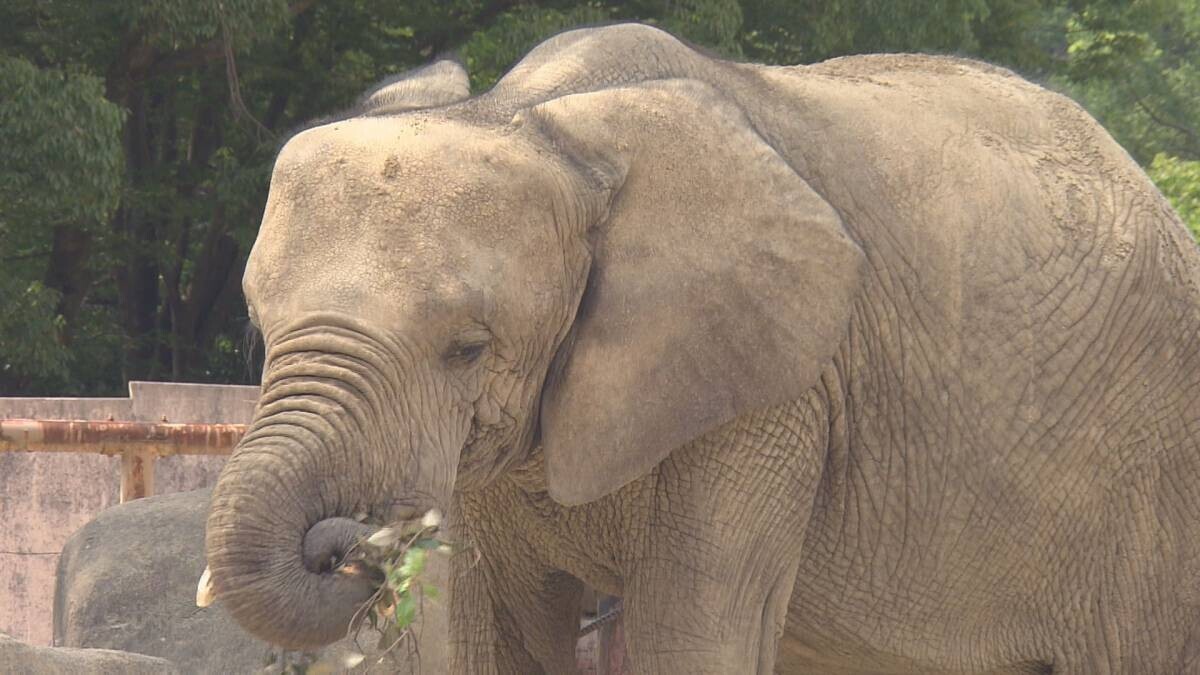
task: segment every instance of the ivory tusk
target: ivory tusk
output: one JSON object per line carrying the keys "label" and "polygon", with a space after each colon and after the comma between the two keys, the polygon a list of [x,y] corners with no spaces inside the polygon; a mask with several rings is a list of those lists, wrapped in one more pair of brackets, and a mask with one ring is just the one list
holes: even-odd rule
{"label": "ivory tusk", "polygon": [[215,599],[210,570],[207,565],[198,582],[196,594],[196,605],[201,608],[210,606]]}

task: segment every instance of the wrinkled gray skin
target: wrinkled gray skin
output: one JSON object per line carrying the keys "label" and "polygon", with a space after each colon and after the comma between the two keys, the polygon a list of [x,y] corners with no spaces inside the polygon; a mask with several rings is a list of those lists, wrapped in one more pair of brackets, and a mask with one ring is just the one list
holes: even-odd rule
{"label": "wrinkled gray skin", "polygon": [[1200,371],[1197,353],[1200,259],[1178,218],[1126,154],[1076,105],[997,68],[954,58],[867,55],[791,69],[714,61],[649,26],[626,25],[567,32],[537,47],[488,94],[450,104],[438,93],[422,101],[420,78],[464,77],[452,68],[405,79],[406,94],[295,136],[281,152],[243,288],[268,350],[258,419],[220,477],[207,526],[207,554],[218,598],[251,633],[296,648],[336,640],[370,585],[329,570],[329,561],[366,530],[346,518],[361,510],[381,521],[438,506],[451,511],[455,535],[473,551],[457,557],[450,598],[455,673],[571,673],[581,582],[624,598],[629,657],[637,673],[1175,673],[1200,671]]}

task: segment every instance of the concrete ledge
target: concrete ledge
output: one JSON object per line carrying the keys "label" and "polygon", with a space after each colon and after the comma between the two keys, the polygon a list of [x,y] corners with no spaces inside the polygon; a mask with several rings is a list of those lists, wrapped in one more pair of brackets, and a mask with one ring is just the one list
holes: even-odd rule
{"label": "concrete ledge", "polygon": [[[59,553],[68,537],[107,507],[119,504],[120,459],[86,454],[0,453],[0,559],[0,630],[33,645],[51,645],[54,575]],[[258,397],[258,387],[250,386],[138,382],[130,382],[130,398],[0,398],[0,419],[28,418],[37,419],[118,420],[193,423],[249,423]],[[178,456],[162,458],[157,462],[155,491],[159,494],[187,491],[213,485],[226,457]]]}

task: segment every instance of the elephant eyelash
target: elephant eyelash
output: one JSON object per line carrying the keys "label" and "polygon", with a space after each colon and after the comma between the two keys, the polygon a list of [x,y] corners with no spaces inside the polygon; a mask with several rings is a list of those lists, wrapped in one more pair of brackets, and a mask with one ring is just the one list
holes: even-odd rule
{"label": "elephant eyelash", "polygon": [[486,342],[472,342],[472,343],[457,345],[453,347],[445,354],[444,359],[449,363],[461,365],[469,365],[475,362],[482,356],[488,345]]}

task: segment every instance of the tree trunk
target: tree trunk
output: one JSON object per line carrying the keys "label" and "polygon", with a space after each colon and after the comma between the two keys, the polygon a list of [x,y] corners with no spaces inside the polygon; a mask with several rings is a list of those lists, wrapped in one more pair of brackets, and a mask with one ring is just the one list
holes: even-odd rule
{"label": "tree trunk", "polygon": [[91,234],[74,226],[60,225],[54,228],[52,246],[45,279],[46,286],[59,292],[61,297],[56,311],[64,320],[64,327],[59,337],[60,341],[67,346],[71,344],[76,318],[89,290],[91,282],[88,265],[94,239]]}

